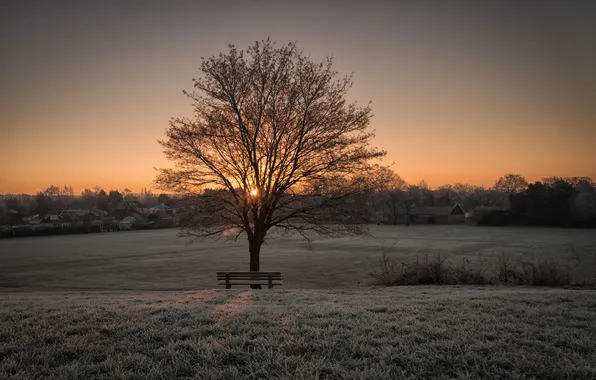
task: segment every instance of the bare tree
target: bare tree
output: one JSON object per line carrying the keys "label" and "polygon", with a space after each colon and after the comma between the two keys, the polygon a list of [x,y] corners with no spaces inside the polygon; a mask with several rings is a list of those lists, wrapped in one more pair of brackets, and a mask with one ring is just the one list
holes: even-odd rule
{"label": "bare tree", "polygon": [[506,175],[498,179],[493,187],[496,190],[511,194],[515,194],[520,192],[526,189],[528,185],[526,179],[522,176],[518,174],[506,174]]}
{"label": "bare tree", "polygon": [[405,224],[409,226],[410,222],[410,216],[412,207],[418,203],[420,199],[420,192],[417,186],[410,185],[398,175],[389,169],[384,169],[387,180],[387,184],[381,196],[385,207],[389,210],[393,219],[393,224],[397,226],[400,215],[405,217]]}
{"label": "bare tree", "polygon": [[123,191],[122,196],[123,194],[123,200],[130,200],[131,195],[132,197],[132,192],[129,188],[125,188]]}
{"label": "bare tree", "polygon": [[[363,232],[363,227],[357,224],[357,214],[349,204],[356,194],[368,191],[378,184],[366,176],[370,160],[384,156],[384,152],[368,146],[374,135],[368,129],[372,108],[346,103],[345,96],[352,84],[351,75],[338,80],[330,57],[320,63],[313,62],[299,51],[294,43],[279,47],[269,40],[256,42],[243,53],[230,44],[228,53],[201,60],[201,78],[193,79],[195,92],[184,92],[193,102],[194,118],[172,118],[164,140],[160,141],[166,157],[175,163],[175,169],[161,169],[155,183],[162,189],[187,194],[184,213],[179,222],[187,236],[203,237],[247,234],[249,245],[251,271],[259,271],[260,250],[269,230],[274,227],[297,231],[308,239],[308,231],[333,235]],[[204,191],[207,186],[215,190]]]}
{"label": "bare tree", "polygon": [[572,200],[572,211],[575,216],[581,218],[588,218],[596,215],[596,187],[591,179],[592,178],[584,178],[581,180],[576,181],[575,189],[576,190]]}

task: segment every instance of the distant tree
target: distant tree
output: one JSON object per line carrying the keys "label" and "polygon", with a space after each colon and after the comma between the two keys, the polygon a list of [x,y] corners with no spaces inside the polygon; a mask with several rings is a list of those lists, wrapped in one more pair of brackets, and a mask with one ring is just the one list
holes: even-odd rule
{"label": "distant tree", "polygon": [[[77,206],[77,208],[90,210],[96,207],[97,200],[96,198],[97,196],[95,192],[89,189],[84,189],[81,193],[81,195],[78,201],[74,202]],[[75,207],[74,204],[73,207]]]}
{"label": "distant tree", "polygon": [[463,196],[471,194],[482,188],[483,187],[467,184],[459,183],[455,183],[452,187],[453,191],[461,196]]}
{"label": "distant tree", "polygon": [[42,193],[51,200],[52,208],[48,211],[59,212],[67,208],[73,200],[74,194],[72,187],[68,186],[59,187],[57,186],[51,185],[42,192]]}
{"label": "distant tree", "polygon": [[59,212],[65,209],[69,208],[73,201],[74,197],[74,191],[72,186],[68,186],[64,185],[61,189],[57,197],[55,197],[55,203],[57,207],[56,211]]}
{"label": "distant tree", "polygon": [[567,177],[566,176],[565,181],[569,183],[574,187],[576,188],[583,187],[596,187],[596,184],[591,177]]}
{"label": "distant tree", "polygon": [[543,178],[542,181],[544,184],[552,186],[558,182],[560,183],[565,182],[575,188],[582,185],[594,186],[593,180],[589,177],[562,177],[550,176],[552,177]]}
{"label": "distant tree", "polygon": [[97,209],[105,211],[109,209],[109,201],[108,196],[104,190],[103,189],[99,189],[95,198],[96,201],[95,206]]}
{"label": "distant tree", "polygon": [[435,205],[440,206],[453,206],[455,203],[456,192],[453,187],[454,186],[449,184],[447,185],[443,185],[438,188],[435,192]]}
{"label": "distant tree", "polygon": [[132,191],[128,188],[125,188],[123,191],[123,199],[126,200],[131,200],[132,195]]}
{"label": "distant tree", "polygon": [[12,210],[17,211],[21,214],[25,209],[24,205],[22,203],[19,199],[12,197],[8,198],[5,198],[3,201],[5,210]]}
{"label": "distant tree", "polygon": [[51,197],[46,195],[44,192],[39,192],[34,198],[34,206],[33,208],[35,212],[41,216],[53,210],[53,201]]}
{"label": "distant tree", "polygon": [[108,197],[109,204],[116,205],[123,200],[123,196],[122,195],[117,189],[115,190],[111,189],[109,192]]}
{"label": "distant tree", "polygon": [[146,188],[142,188],[139,200],[143,204],[148,207],[154,207],[158,205],[157,195],[156,197],[151,189]]}
{"label": "distant tree", "polygon": [[81,193],[81,197],[88,199],[90,199],[94,198],[97,194],[89,189],[84,189]]}
{"label": "distant tree", "polygon": [[483,207],[501,210],[505,210],[510,208],[510,204],[509,195],[503,192],[492,189],[485,189],[482,187],[477,187],[474,191],[464,196],[463,202],[464,210],[472,210],[478,207]]}
{"label": "distant tree", "polygon": [[168,194],[162,193],[158,196],[158,204],[161,204],[168,205],[170,201],[170,198]]}
{"label": "distant tree", "polygon": [[419,204],[422,198],[422,194],[420,190],[417,186],[413,185],[408,185],[399,192],[401,202],[404,207],[406,216],[406,225],[408,226],[410,225],[411,213],[412,208],[418,204]]}
{"label": "distant tree", "polygon": [[61,190],[59,195],[73,197],[74,195],[74,191],[72,187],[73,186],[67,186],[65,184]]}
{"label": "distant tree", "polygon": [[[176,169],[162,169],[156,181],[160,188],[186,194],[194,194],[186,205],[188,212],[181,222],[187,234],[198,237],[219,236],[232,228],[248,237],[251,272],[260,270],[260,251],[269,230],[274,227],[297,231],[308,239],[307,230],[332,235],[363,232],[364,227],[353,223],[345,202],[373,187],[375,181],[366,180],[370,159],[381,157],[384,153],[368,147],[373,135],[367,128],[371,117],[371,108],[346,103],[345,95],[352,84],[350,76],[337,81],[331,58],[321,63],[313,63],[293,43],[279,48],[268,40],[256,43],[244,53],[231,46],[228,53],[203,60],[201,65],[202,77],[194,80],[194,88],[199,92],[185,93],[194,103],[194,119],[173,119],[166,133],[166,139],[160,142],[168,159],[175,161]],[[204,187],[215,187],[223,191],[207,195],[200,193]]]}
{"label": "distant tree", "polygon": [[498,179],[493,187],[495,190],[500,191],[511,194],[519,193],[523,191],[527,188],[528,184],[525,178],[518,174],[506,174],[506,175]]}
{"label": "distant tree", "polygon": [[533,218],[534,222],[547,225],[563,225],[571,222],[571,210],[572,198],[575,192],[573,186],[563,180],[558,180],[551,183],[536,182],[527,186],[527,191],[512,195],[512,209],[519,214],[525,214]]}
{"label": "distant tree", "polygon": [[435,196],[425,180],[421,180],[418,185],[417,188],[419,193],[420,201],[421,205],[426,206],[434,206],[435,204]]}
{"label": "distant tree", "polygon": [[381,194],[384,208],[390,212],[393,220],[393,224],[397,225],[400,217],[405,217],[405,224],[409,226],[411,217],[410,217],[412,208],[420,201],[420,189],[416,186],[409,185],[398,175],[389,169],[384,169],[387,173],[385,175],[387,179],[386,181],[387,185]]}
{"label": "distant tree", "polygon": [[47,196],[54,197],[55,197],[61,194],[61,188],[58,187],[53,185],[51,185],[43,191],[43,194]]}
{"label": "distant tree", "polygon": [[575,217],[581,220],[585,220],[596,217],[596,188],[590,178],[589,182],[588,180],[576,182],[577,184],[575,188],[576,192],[572,201],[572,212]]}

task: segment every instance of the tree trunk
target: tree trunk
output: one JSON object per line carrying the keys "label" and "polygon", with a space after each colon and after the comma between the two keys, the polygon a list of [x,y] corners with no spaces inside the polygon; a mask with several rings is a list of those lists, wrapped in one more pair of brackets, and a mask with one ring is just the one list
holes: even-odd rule
{"label": "tree trunk", "polygon": [[405,225],[408,226],[410,225],[410,215],[411,214],[407,213],[405,219],[406,219],[405,221]]}
{"label": "tree trunk", "polygon": [[[250,259],[250,263],[249,267],[251,272],[256,272],[260,271],[260,253],[261,243],[255,242],[251,242],[249,245]],[[261,285],[250,285],[251,289],[261,289]]]}

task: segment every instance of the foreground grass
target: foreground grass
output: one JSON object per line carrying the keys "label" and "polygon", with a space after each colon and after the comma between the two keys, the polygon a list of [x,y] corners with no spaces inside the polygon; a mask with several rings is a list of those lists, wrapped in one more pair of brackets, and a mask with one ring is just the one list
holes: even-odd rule
{"label": "foreground grass", "polygon": [[340,291],[284,291],[210,290],[190,292],[103,293],[45,292],[0,292],[0,379],[148,379],[171,378],[222,379],[410,379],[487,378],[592,379],[596,377],[596,291],[491,287],[417,287]]}

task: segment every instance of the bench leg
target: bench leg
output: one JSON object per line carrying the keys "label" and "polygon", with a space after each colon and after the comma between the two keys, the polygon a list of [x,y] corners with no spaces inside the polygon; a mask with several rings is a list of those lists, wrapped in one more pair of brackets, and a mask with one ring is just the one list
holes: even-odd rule
{"label": "bench leg", "polygon": [[230,289],[231,288],[231,284],[226,284],[226,289]]}

